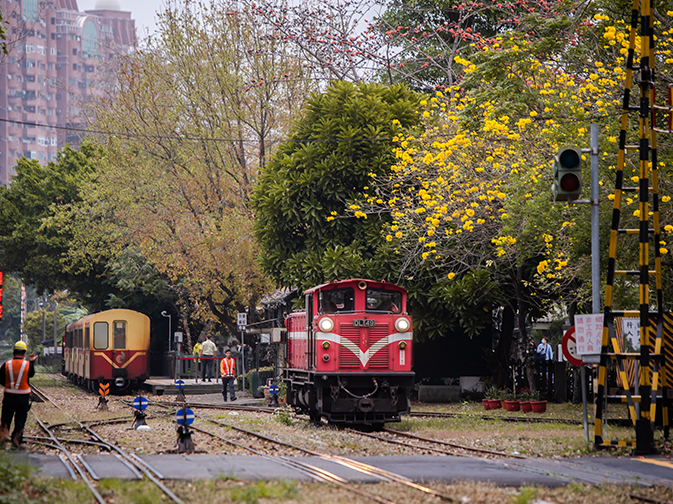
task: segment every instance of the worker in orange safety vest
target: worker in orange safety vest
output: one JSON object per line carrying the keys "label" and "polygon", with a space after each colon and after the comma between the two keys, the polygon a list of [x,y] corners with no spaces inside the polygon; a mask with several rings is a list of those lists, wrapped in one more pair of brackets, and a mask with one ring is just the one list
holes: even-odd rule
{"label": "worker in orange safety vest", "polygon": [[222,394],[225,402],[227,402],[227,386],[229,389],[229,394],[232,401],[236,401],[234,385],[235,387],[235,369],[236,371],[235,361],[231,356],[231,350],[227,349],[225,352],[225,358],[221,360],[220,366],[221,370],[222,386]]}
{"label": "worker in orange safety vest", "polygon": [[[28,379],[35,375],[35,363],[37,355],[30,353],[28,360],[24,360],[27,350],[26,342],[18,341],[14,346],[12,359],[3,364],[0,368],[0,384],[5,387],[0,424],[0,442],[6,442],[11,440],[13,449],[18,449],[23,442],[23,433],[30,405],[30,396],[31,390]],[[9,430],[14,418],[14,428],[10,439]]]}

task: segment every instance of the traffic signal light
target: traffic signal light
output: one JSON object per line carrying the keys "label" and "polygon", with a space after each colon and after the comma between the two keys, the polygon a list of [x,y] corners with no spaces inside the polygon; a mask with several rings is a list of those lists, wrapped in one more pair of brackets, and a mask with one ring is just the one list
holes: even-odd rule
{"label": "traffic signal light", "polygon": [[582,164],[581,149],[573,147],[560,148],[554,159],[553,168],[553,177],[552,192],[554,201],[567,201],[573,199],[577,199],[581,192],[582,178]]}

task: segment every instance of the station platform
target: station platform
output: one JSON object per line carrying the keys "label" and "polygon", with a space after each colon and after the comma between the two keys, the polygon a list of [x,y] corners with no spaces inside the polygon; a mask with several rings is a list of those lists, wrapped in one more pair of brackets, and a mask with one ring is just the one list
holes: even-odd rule
{"label": "station platform", "polygon": [[[211,382],[205,381],[205,382],[200,379],[196,380],[192,378],[183,378],[184,386],[183,391],[185,395],[221,394],[222,388],[221,380],[213,378]],[[144,382],[144,389],[148,392],[154,395],[177,395],[178,390],[173,379],[165,377],[152,377]],[[244,395],[241,391],[237,390],[236,395]]]}

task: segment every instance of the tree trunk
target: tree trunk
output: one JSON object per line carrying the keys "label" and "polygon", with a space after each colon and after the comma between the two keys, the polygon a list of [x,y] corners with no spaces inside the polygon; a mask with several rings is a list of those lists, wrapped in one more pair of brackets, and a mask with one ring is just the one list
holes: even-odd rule
{"label": "tree trunk", "polygon": [[514,318],[515,314],[513,309],[510,305],[506,305],[502,317],[501,332],[500,339],[495,350],[495,354],[496,364],[493,370],[493,377],[498,388],[505,388],[509,378],[509,364],[508,360],[513,336],[514,324]]}
{"label": "tree trunk", "polygon": [[527,333],[526,326],[526,319],[527,313],[526,304],[524,301],[524,296],[521,290],[523,279],[523,266],[517,267],[516,290],[516,294],[518,302],[518,314],[519,339],[518,341],[520,353],[522,357],[526,376],[531,390],[534,391],[539,389],[538,379],[532,356],[535,352],[531,352],[531,341]]}

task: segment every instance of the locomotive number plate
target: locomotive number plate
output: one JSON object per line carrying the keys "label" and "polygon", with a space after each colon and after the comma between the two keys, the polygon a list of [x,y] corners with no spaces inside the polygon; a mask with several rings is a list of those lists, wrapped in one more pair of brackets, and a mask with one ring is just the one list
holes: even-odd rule
{"label": "locomotive number plate", "polygon": [[353,326],[356,327],[374,327],[375,325],[375,320],[373,319],[354,319],[353,322]]}

